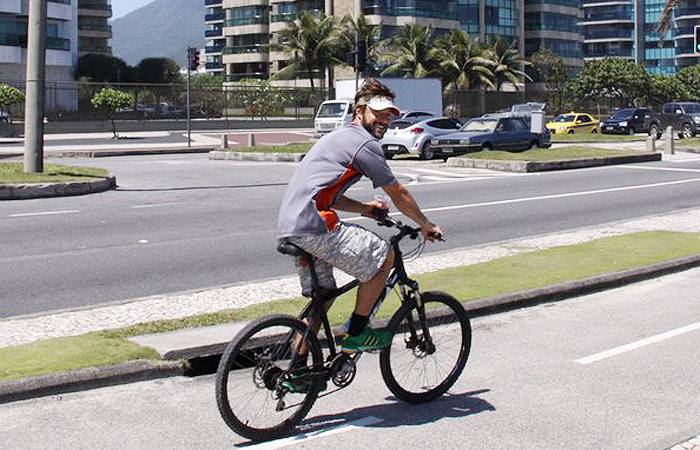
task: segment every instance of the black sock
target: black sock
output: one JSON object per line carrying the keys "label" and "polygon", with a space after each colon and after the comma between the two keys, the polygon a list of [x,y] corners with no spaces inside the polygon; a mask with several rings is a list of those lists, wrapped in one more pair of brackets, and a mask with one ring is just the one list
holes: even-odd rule
{"label": "black sock", "polygon": [[349,336],[356,336],[360,334],[367,326],[369,322],[369,316],[363,316],[353,313],[351,317],[349,326],[348,331]]}

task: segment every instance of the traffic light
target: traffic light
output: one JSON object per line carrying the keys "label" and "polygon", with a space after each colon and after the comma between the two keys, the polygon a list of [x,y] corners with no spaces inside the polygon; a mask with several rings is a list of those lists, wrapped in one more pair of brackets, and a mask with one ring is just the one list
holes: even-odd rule
{"label": "traffic light", "polygon": [[192,71],[196,71],[198,69],[199,63],[199,50],[196,48],[188,48],[188,69]]}
{"label": "traffic light", "polygon": [[696,25],[694,28],[694,50],[696,54],[700,54],[700,25]]}

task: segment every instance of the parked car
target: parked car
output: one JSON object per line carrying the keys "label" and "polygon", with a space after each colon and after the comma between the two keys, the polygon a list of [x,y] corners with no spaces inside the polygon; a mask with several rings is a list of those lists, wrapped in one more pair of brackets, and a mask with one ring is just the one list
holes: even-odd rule
{"label": "parked car", "polygon": [[488,150],[521,151],[536,147],[546,148],[551,146],[551,135],[546,129],[541,133],[531,133],[527,119],[520,117],[515,117],[510,113],[503,113],[504,117],[497,117],[493,114],[486,117],[471,119],[458,132],[438,137],[431,141],[431,147],[434,153],[445,157],[451,155]]}
{"label": "parked car", "polygon": [[650,121],[653,111],[647,108],[624,108],[616,111],[607,119],[603,120],[600,125],[600,129],[601,133],[610,134],[634,134],[638,132],[648,132],[650,127]]}
{"label": "parked car", "polygon": [[673,102],[664,104],[660,114],[652,114],[650,121],[649,135],[657,139],[661,136],[668,126],[672,126],[674,132],[677,132],[681,138],[691,138],[700,133],[700,103],[684,102]]}
{"label": "parked car", "polygon": [[415,110],[409,110],[401,113],[397,119],[406,119],[421,120],[426,119],[430,117],[435,117],[435,114],[431,112]]}
{"label": "parked car", "polygon": [[546,128],[552,133],[563,134],[596,133],[598,132],[599,121],[589,114],[585,113],[570,112],[570,113],[559,115],[551,121],[546,124]]}
{"label": "parked car", "polygon": [[394,155],[407,153],[416,154],[422,159],[432,159],[434,155],[431,145],[431,140],[435,137],[458,131],[462,125],[457,119],[446,117],[433,117],[431,118],[415,121],[411,119],[400,119],[392,121],[384,136],[380,141],[382,148],[387,159],[391,159]]}

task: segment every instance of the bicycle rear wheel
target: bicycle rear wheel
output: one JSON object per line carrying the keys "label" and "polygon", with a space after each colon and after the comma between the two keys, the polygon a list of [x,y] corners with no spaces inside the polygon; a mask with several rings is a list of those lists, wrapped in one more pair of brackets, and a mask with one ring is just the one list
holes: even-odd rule
{"label": "bicycle rear wheel", "polygon": [[457,381],[465,366],[469,355],[471,343],[471,326],[466,312],[460,303],[450,295],[438,292],[425,292],[421,297],[427,310],[436,306],[443,306],[443,311],[432,319],[427,319],[430,339],[426,339],[422,325],[414,305],[405,304],[394,314],[389,323],[388,328],[394,335],[391,346],[383,350],[380,355],[380,367],[383,379],[390,390],[397,398],[410,403],[419,403],[432,400],[442,395]]}
{"label": "bicycle rear wheel", "polygon": [[[291,369],[290,365],[295,336],[302,337],[308,327],[297,318],[284,315],[272,315],[253,321],[237,334],[227,347],[220,361],[216,376],[216,395],[218,407],[222,418],[233,431],[246,438],[257,441],[277,438],[288,433],[303,420],[315,401],[323,383],[319,378],[311,376],[312,367],[322,367],[323,363],[319,342],[313,332],[306,336],[305,343],[308,347],[310,357],[305,366]],[[291,392],[280,384],[291,373],[298,379],[306,377],[309,387],[302,392]]]}

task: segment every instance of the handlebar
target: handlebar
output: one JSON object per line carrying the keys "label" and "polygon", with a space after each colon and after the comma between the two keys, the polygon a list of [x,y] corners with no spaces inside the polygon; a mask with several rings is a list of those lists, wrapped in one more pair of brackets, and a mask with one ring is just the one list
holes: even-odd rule
{"label": "handlebar", "polygon": [[[398,241],[402,239],[407,236],[412,239],[416,239],[421,233],[421,228],[403,224],[401,221],[387,217],[376,221],[379,226],[394,227],[400,231],[395,237]],[[432,237],[440,241],[444,242],[442,235],[438,235],[438,233],[430,233],[431,237]]]}

